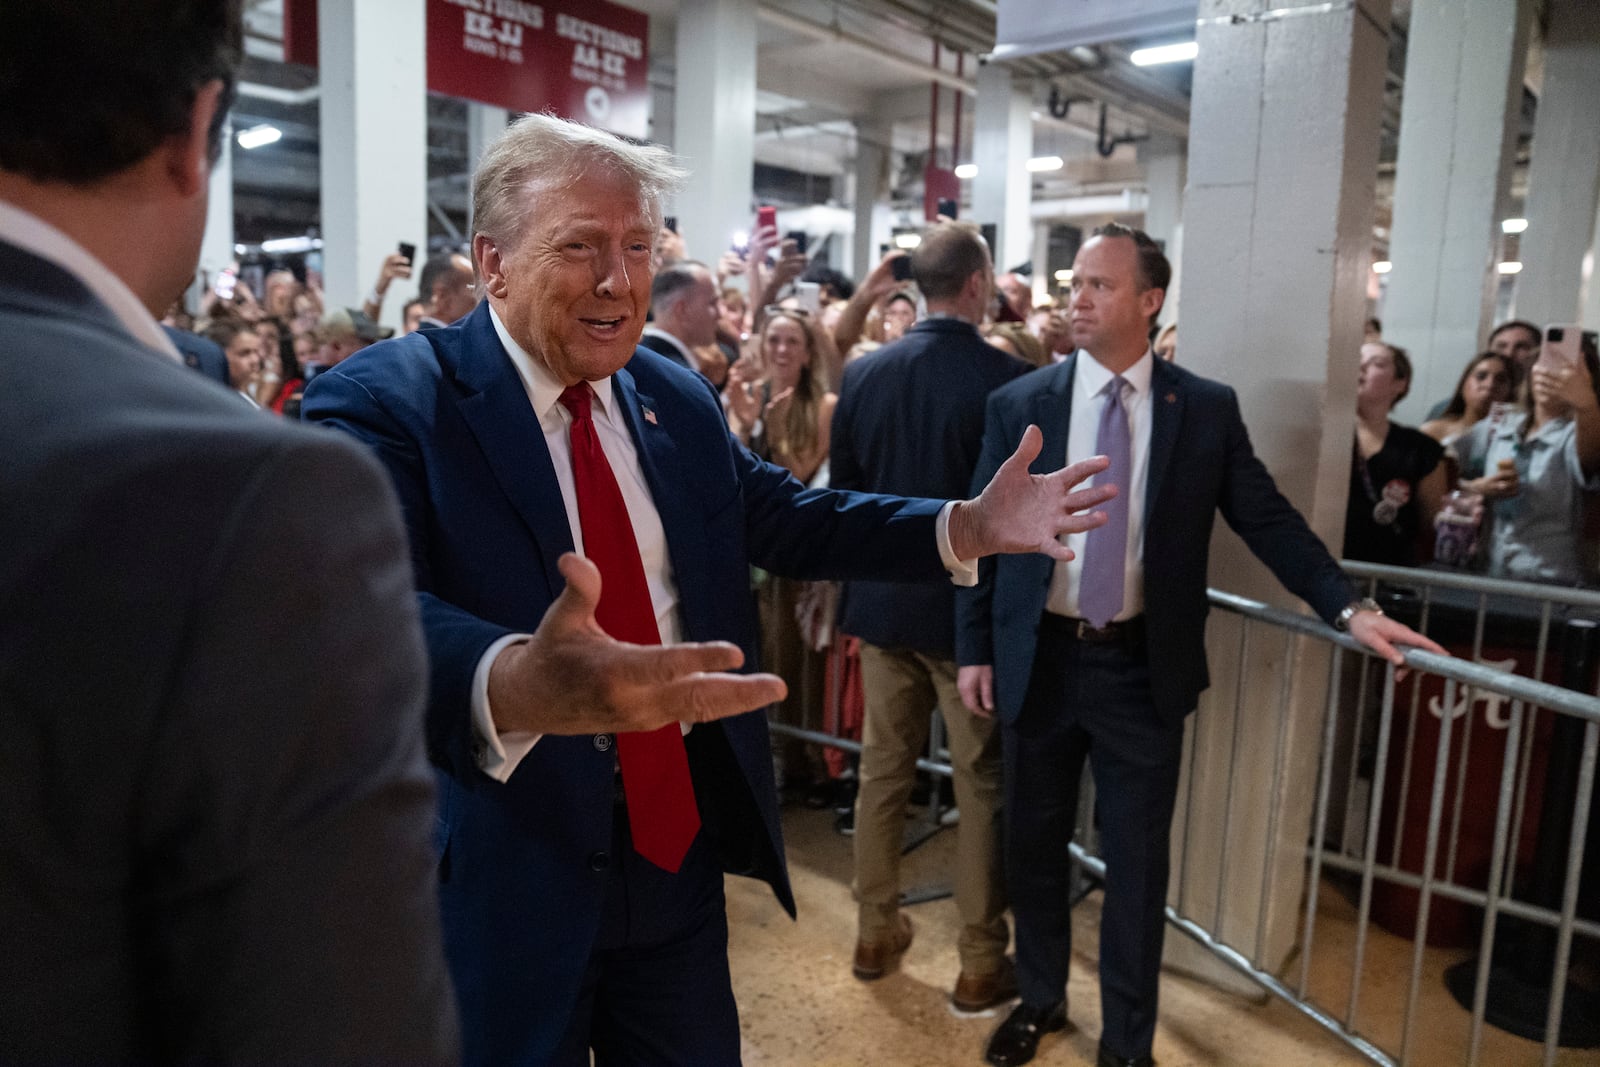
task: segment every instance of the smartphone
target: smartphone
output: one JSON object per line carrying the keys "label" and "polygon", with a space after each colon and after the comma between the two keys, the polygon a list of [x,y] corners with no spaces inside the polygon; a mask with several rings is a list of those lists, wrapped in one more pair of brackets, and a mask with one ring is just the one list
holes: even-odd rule
{"label": "smartphone", "polygon": [[416,249],[416,245],[401,241],[398,245],[398,252],[405,260],[408,266],[414,264]]}
{"label": "smartphone", "polygon": [[1582,356],[1581,352],[1583,329],[1580,324],[1557,324],[1548,326],[1545,331],[1542,345],[1537,363],[1549,366],[1575,367],[1581,360]]}
{"label": "smartphone", "polygon": [[230,266],[219,273],[214,286],[214,293],[220,299],[225,301],[233,299],[237,283],[237,271]]}
{"label": "smartphone", "polygon": [[770,228],[775,230],[777,226],[777,212],[775,207],[769,206],[762,206],[758,208],[756,223],[756,229]]}
{"label": "smartphone", "polygon": [[820,283],[799,281],[795,283],[795,295],[798,306],[814,314],[820,310]]}
{"label": "smartphone", "polygon": [[784,240],[791,240],[795,242],[797,252],[803,255],[807,253],[808,240],[808,236],[806,232],[802,230],[795,230],[787,232],[784,236]]}
{"label": "smartphone", "polygon": [[958,203],[955,199],[947,198],[940,198],[937,203],[937,213],[952,220],[958,218]]}
{"label": "smartphone", "polygon": [[896,281],[908,281],[912,279],[911,258],[908,253],[894,258],[891,262],[892,276]]}
{"label": "smartphone", "polygon": [[676,234],[678,231],[678,221],[676,216],[665,216],[663,222],[664,228]]}

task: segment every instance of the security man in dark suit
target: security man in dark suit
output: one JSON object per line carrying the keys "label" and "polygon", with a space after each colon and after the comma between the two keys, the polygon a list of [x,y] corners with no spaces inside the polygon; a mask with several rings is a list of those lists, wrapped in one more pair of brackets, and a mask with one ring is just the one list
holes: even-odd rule
{"label": "security man in dark suit", "polygon": [[[999,736],[991,717],[965,708],[956,689],[954,588],[948,580],[908,583],[853,581],[846,585],[841,629],[860,639],[865,712],[854,840],[858,936],[852,967],[857,979],[879,978],[910,942],[910,919],[900,913],[899,867],[906,806],[930,730],[930,713],[936,706],[943,718],[960,818],[953,885],[962,928],[957,941],[962,965],[951,999],[960,1011],[981,1011],[1016,995],[1014,968],[1005,954],[1008,940],[999,846],[1001,767]],[[929,311],[899,339],[846,367],[831,435],[830,478],[836,488],[936,497],[957,496],[970,481],[981,449],[985,399],[992,390],[1030,370],[1029,365],[984,342],[978,330],[996,292],[989,253],[975,226],[953,222],[931,228],[910,258],[911,271]],[[891,288],[893,263],[885,259],[864,286]]]}
{"label": "security man in dark suit", "polygon": [[1020,1004],[994,1034],[985,1055],[994,1067],[1013,1067],[1033,1059],[1041,1035],[1066,1025],[1065,993],[1071,945],[1068,881],[1079,782],[1085,759],[1092,761],[1107,876],[1099,942],[1102,1008],[1101,1067],[1150,1065],[1163,937],[1169,844],[1185,718],[1207,684],[1204,638],[1208,549],[1218,510],[1286,587],[1307,601],[1322,617],[1397,664],[1399,642],[1441,652],[1438,646],[1357,597],[1335,560],[1277,488],[1251,448],[1233,390],[1153,357],[1148,338],[1172,271],[1159,247],[1143,232],[1112,223],[1085,243],[1074,261],[1069,317],[1075,354],[998,390],[988,400],[983,454],[974,477],[980,483],[1031,422],[1045,434],[1036,474],[1084,455],[1106,454],[1112,465],[1097,481],[1118,486],[1104,527],[1066,540],[1076,557],[1062,564],[1037,555],[981,564],[979,584],[959,594],[959,687],[970,708],[999,711],[1004,755],[1007,884],[1015,920]]}

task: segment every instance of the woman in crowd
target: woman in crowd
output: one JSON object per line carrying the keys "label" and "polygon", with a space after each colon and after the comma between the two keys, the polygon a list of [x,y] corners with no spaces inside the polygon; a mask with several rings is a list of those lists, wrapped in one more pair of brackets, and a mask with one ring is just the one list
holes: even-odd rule
{"label": "woman in crowd", "polygon": [[1411,363],[1403,350],[1380,342],[1362,345],[1357,398],[1357,420],[1343,549],[1344,558],[1398,566],[1413,566],[1418,562],[1418,538],[1431,533],[1433,520],[1448,489],[1447,470],[1441,462],[1443,450],[1439,443],[1416,429],[1395,424],[1388,418],[1393,406],[1408,393],[1412,377]]}
{"label": "woman in crowd", "polygon": [[1177,345],[1177,322],[1172,322],[1161,328],[1153,343],[1153,349],[1157,358],[1170,362],[1175,360]]}
{"label": "woman in crowd", "polygon": [[1484,471],[1481,477],[1463,480],[1461,488],[1479,493],[1489,502],[1488,573],[1496,577],[1574,585],[1591,578],[1580,551],[1586,494],[1600,488],[1600,401],[1595,384],[1600,372],[1595,351],[1585,344],[1581,360],[1568,364],[1543,356],[1533,367],[1521,410],[1496,423],[1480,420],[1458,443],[1464,471]]}
{"label": "woman in crowd", "polygon": [[882,343],[888,343],[899,339],[917,320],[917,306],[914,298],[908,291],[900,290],[891,295],[883,304],[881,316]]}
{"label": "woman in crowd", "polygon": [[1041,341],[1027,330],[1024,324],[1017,322],[999,322],[990,325],[985,332],[985,339],[992,345],[1027,362],[1037,368],[1049,364],[1049,355]]}
{"label": "woman in crowd", "polygon": [[[1465,367],[1455,390],[1442,415],[1422,425],[1420,430],[1441,443],[1449,453],[1453,451],[1456,440],[1488,415],[1492,404],[1510,400],[1515,371],[1508,357],[1487,350],[1475,357]],[[1477,470],[1473,476],[1483,473]]]}
{"label": "woman in crowd", "polygon": [[227,359],[230,386],[254,402],[252,390],[263,363],[260,338],[251,325],[235,317],[219,317],[211,320],[202,332],[203,336],[222,347]]}
{"label": "woman in crowd", "polygon": [[[802,482],[822,481],[818,476],[828,455],[830,426],[837,397],[824,389],[819,371],[828,364],[824,347],[830,343],[806,314],[794,309],[773,309],[765,315],[755,359],[742,359],[732,367],[725,395],[732,429],[758,454],[785,468]],[[771,575],[759,576],[757,594],[763,633],[763,667],[783,677],[789,689],[788,697],[773,711],[774,721],[811,730],[823,729],[825,654],[802,630],[797,611],[820,594],[811,584]],[[807,801],[825,805],[827,772],[818,746],[776,737],[772,746],[781,784],[807,790]]]}

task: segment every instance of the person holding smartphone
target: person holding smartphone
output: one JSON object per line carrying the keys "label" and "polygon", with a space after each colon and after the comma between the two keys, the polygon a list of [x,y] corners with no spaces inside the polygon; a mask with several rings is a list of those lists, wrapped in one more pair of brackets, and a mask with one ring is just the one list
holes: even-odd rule
{"label": "person holding smartphone", "polygon": [[1600,364],[1593,344],[1575,327],[1551,327],[1540,356],[1530,369],[1530,387],[1524,394],[1523,409],[1499,421],[1485,420],[1475,425],[1458,445],[1464,470],[1483,470],[1482,477],[1462,480],[1461,488],[1481,494],[1488,503],[1487,572],[1493,577],[1579,585],[1594,577],[1582,564],[1580,546],[1585,495],[1600,489]]}

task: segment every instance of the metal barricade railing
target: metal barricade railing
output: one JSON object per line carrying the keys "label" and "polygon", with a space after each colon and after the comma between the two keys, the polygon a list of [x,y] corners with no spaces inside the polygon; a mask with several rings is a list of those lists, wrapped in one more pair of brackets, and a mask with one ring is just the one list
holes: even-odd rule
{"label": "metal barricade railing", "polygon": [[[1343,813],[1363,820],[1362,848],[1353,856],[1331,845],[1325,833],[1334,804],[1333,753],[1341,722],[1341,674],[1346,656],[1332,656],[1307,866],[1306,899],[1298,945],[1299,982],[1287,983],[1261,955],[1266,917],[1262,909],[1253,958],[1220,936],[1221,901],[1207,924],[1179,906],[1167,910],[1171,924],[1380,1064],[1404,1064],[1413,1058],[1430,910],[1439,898],[1484,909],[1476,962],[1462,983],[1472,1004],[1463,1063],[1481,1063],[1487,999],[1496,977],[1496,932],[1504,919],[1555,932],[1543,1024],[1544,1064],[1554,1064],[1568,987],[1568,966],[1574,934],[1600,940],[1600,923],[1576,913],[1600,730],[1600,698],[1461,659],[1416,651],[1406,654],[1411,700],[1406,710],[1392,665],[1377,660],[1351,639],[1306,616],[1212,590],[1210,603],[1246,619],[1239,641],[1242,661],[1258,626],[1281,632],[1285,638],[1314,637],[1361,655],[1363,673],[1374,663],[1384,669],[1371,791],[1362,810]],[[1540,708],[1575,727],[1579,737],[1572,797],[1544,794],[1545,806],[1572,805],[1558,870],[1558,892],[1554,907],[1513,896],[1518,826],[1528,799],[1532,716]],[[1506,746],[1499,771],[1490,866],[1483,885],[1468,885],[1456,868],[1471,733],[1464,731],[1459,748],[1450,738],[1458,716],[1458,690],[1466,693],[1467,710],[1490,693],[1509,705]],[[1374,895],[1378,887],[1416,890],[1418,898],[1398,1048],[1386,1048],[1362,1029],[1362,990]],[[1359,879],[1348,997],[1337,1007],[1314,1002],[1309,989],[1315,966],[1318,902],[1328,871]],[[1419,870],[1407,870],[1400,858],[1413,751],[1423,675],[1443,678],[1437,744],[1430,774],[1424,852]],[[1600,608],[1598,595],[1442,573],[1443,580],[1481,595],[1520,595],[1541,600],[1538,663],[1545,664],[1556,605]],[[1405,718],[1405,749],[1389,849],[1379,849],[1398,706]],[[1283,726],[1291,680],[1286,669],[1281,696],[1271,793],[1283,790]],[[1294,836],[1278,827],[1276,810],[1269,819],[1262,879],[1273,877],[1272,850]],[[1375,567],[1368,579],[1416,581],[1423,573]],[[1230,808],[1222,820],[1222,868],[1234,844]],[[1475,624],[1474,654],[1483,649],[1483,616]],[[1179,867],[1173,877],[1181,886],[1187,871]],[[1364,708],[1359,703],[1354,715],[1359,730]],[[1346,802],[1358,791],[1343,785]],[[1446,812],[1445,797],[1454,793],[1454,805]]]}
{"label": "metal barricade railing", "polygon": [[[1380,584],[1421,589],[1416,628],[1428,633],[1435,589],[1450,589],[1478,599],[1469,659],[1409,650],[1404,658],[1411,678],[1397,684],[1395,668],[1316,619],[1212,589],[1212,607],[1242,618],[1228,775],[1241,761],[1239,719],[1250,649],[1273,639],[1255,634],[1262,627],[1282,637],[1285,649],[1271,752],[1271,793],[1277,797],[1284,785],[1296,642],[1309,637],[1357,655],[1331,654],[1311,826],[1285,826],[1277,804],[1268,811],[1263,841],[1246,843],[1263,850],[1261,900],[1271,894],[1277,849],[1290,848],[1305,852],[1304,898],[1294,951],[1278,960],[1267,953],[1266,906],[1257,913],[1246,949],[1223,926],[1224,881],[1243,846],[1235,829],[1233,793],[1229,793],[1220,831],[1206,841],[1220,849],[1215,905],[1207,915],[1195,915],[1186,898],[1192,820],[1186,816],[1172,877],[1178,904],[1167,909],[1168,922],[1229,966],[1315,1021],[1374,1064],[1408,1064],[1416,1054],[1418,1011],[1431,910],[1438,899],[1469,905],[1483,913],[1470,985],[1471,1010],[1462,1063],[1480,1064],[1497,935],[1504,923],[1516,922],[1554,938],[1541,1063],[1554,1065],[1568,990],[1568,965],[1575,935],[1600,942],[1600,921],[1578,915],[1578,894],[1600,745],[1600,697],[1570,688],[1474,662],[1483,652],[1490,597],[1521,597],[1534,603],[1537,623],[1532,675],[1545,672],[1556,622],[1575,609],[1600,617],[1600,593],[1486,579],[1477,576],[1346,563],[1347,572],[1374,590]],[[1543,797],[1544,806],[1568,804],[1554,901],[1540,903],[1515,895],[1521,831],[1529,799],[1535,716],[1541,710],[1571,728],[1572,794]],[[1415,925],[1398,1047],[1363,1029],[1361,996],[1375,888],[1416,891]],[[1479,701],[1492,699],[1503,712],[1506,739],[1495,791],[1493,843],[1486,879],[1470,885],[1457,868],[1471,731],[1464,729],[1459,750],[1450,739],[1460,709]],[[1340,1005],[1320,1002],[1312,995],[1321,896],[1328,876],[1354,879],[1356,901],[1349,987]],[[1351,718],[1357,743],[1365,726],[1367,679],[1373,669],[1382,670],[1372,778],[1365,797],[1353,784],[1356,760],[1343,781],[1334,781],[1334,755],[1343,719]],[[1411,781],[1423,676],[1443,680],[1434,765]],[[1421,870],[1409,870],[1402,862],[1406,802],[1423,777],[1430,783]],[[1396,740],[1397,708],[1403,719],[1394,825],[1384,827],[1386,772]],[[1352,850],[1327,839],[1330,815],[1337,808],[1361,825]],[[775,724],[774,733],[859,752],[859,742]],[[1341,707],[1342,676],[1348,659],[1361,665],[1356,709]],[[1093,839],[1083,833],[1070,847],[1080,868],[1103,879],[1104,863],[1079,841]],[[918,769],[948,777],[948,761],[937,750],[918,762]],[[1299,973],[1292,980],[1283,974],[1296,955]],[[1379,850],[1385,828],[1390,846]],[[1085,804],[1079,823],[1089,823]]]}

